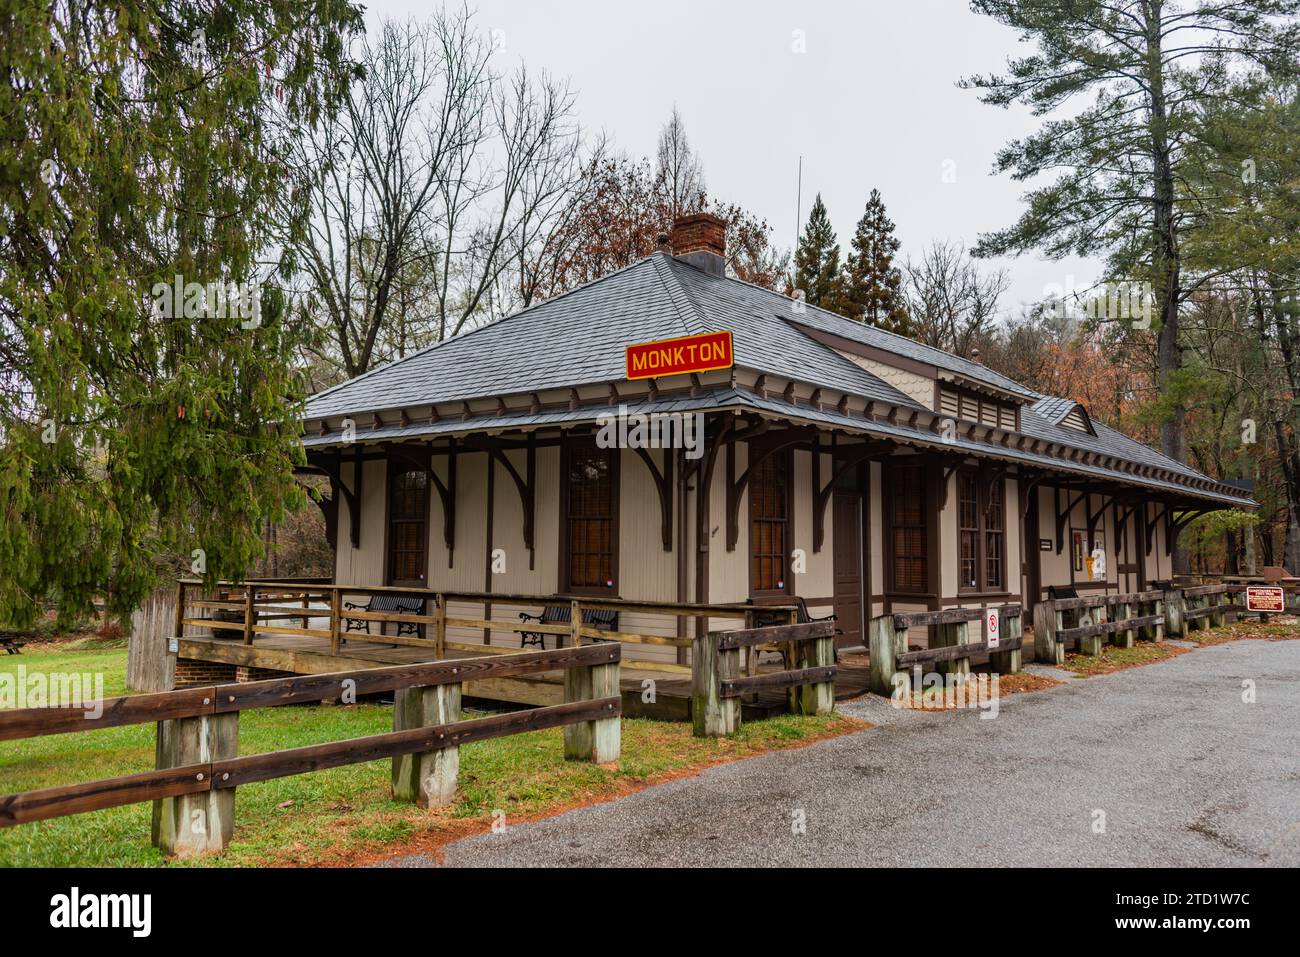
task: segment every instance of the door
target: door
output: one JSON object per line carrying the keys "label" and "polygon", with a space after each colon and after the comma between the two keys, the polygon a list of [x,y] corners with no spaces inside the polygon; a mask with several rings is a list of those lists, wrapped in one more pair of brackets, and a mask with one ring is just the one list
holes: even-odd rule
{"label": "door", "polygon": [[837,489],[833,493],[833,605],[836,616],[836,647],[864,646],[862,578],[863,528],[861,498],[856,489]]}

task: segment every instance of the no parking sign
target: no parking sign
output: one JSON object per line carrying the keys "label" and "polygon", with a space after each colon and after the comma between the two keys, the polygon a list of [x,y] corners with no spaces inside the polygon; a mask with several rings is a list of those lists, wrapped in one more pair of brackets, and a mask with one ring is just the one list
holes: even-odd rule
{"label": "no parking sign", "polygon": [[993,649],[999,647],[1000,635],[1000,616],[998,608],[985,608],[984,615],[986,630],[986,639],[988,648]]}

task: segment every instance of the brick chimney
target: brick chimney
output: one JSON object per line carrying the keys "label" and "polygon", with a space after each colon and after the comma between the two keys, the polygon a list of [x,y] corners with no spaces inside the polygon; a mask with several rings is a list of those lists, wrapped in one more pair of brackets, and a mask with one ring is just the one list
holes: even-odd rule
{"label": "brick chimney", "polygon": [[671,238],[671,249],[675,256],[710,274],[720,276],[724,275],[725,239],[726,222],[711,213],[699,212],[678,217],[673,223]]}

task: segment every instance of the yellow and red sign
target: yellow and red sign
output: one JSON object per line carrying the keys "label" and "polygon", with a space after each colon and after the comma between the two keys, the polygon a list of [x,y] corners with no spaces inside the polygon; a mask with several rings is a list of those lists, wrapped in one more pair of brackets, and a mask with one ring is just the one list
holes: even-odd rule
{"label": "yellow and red sign", "polygon": [[732,337],[729,331],[683,337],[626,346],[626,378],[641,379],[728,368],[734,365]]}

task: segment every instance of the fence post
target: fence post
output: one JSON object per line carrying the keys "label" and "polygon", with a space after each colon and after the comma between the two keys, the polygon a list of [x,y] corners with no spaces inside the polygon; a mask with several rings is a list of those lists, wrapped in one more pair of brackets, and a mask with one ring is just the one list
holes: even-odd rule
{"label": "fence post", "polygon": [[[936,648],[961,645],[969,643],[969,622],[958,622],[935,625],[936,639],[931,646]],[[970,673],[970,657],[964,657],[935,663],[936,670],[941,674],[966,675]]]}
{"label": "fence post", "polygon": [[[835,664],[833,632],[831,636],[813,639],[797,643],[797,668],[829,667]],[[834,708],[834,681],[800,686],[795,690],[799,691],[799,714],[829,714]]]}
{"label": "fence post", "polygon": [[1186,601],[1182,591],[1178,589],[1172,589],[1164,592],[1164,603],[1165,617],[1164,636],[1184,637]]}
{"label": "fence post", "polygon": [[[191,857],[223,850],[233,837],[235,801],[235,788],[222,788],[154,800],[152,814],[152,843],[168,856]],[[165,720],[157,723],[156,752],[156,769],[161,770],[190,765],[209,765],[213,762],[236,757],[238,753],[238,711],[197,717]]]}
{"label": "fence post", "polygon": [[[1216,609],[1220,608],[1230,601],[1230,597],[1226,590],[1209,596],[1210,605]],[[1211,627],[1224,627],[1227,623],[1227,613],[1225,612],[1216,610],[1213,614],[1209,616]]]}
{"label": "fence post", "polygon": [[739,648],[719,650],[720,632],[706,632],[704,636],[696,637],[692,643],[692,719],[694,736],[720,736],[734,733],[741,724],[741,701],[735,697],[723,698],[720,693],[720,681],[739,677]]}
{"label": "fence post", "polygon": [[[1012,674],[1022,671],[1022,652],[1020,648],[993,651],[990,655],[990,666],[993,671],[999,674]],[[1001,617],[1001,641],[1011,642],[1023,640],[1023,630],[1022,626],[1023,606],[1020,613],[1013,617]]]}
{"label": "fence post", "polygon": [[[621,748],[621,716],[616,714],[610,718],[564,725],[564,750],[566,759],[590,761],[600,764],[618,761]],[[571,702],[621,696],[620,663],[616,660],[605,664],[567,668],[565,672],[565,702]]]}
{"label": "fence post", "polygon": [[1035,606],[1033,614],[1034,626],[1035,661],[1044,664],[1059,666],[1064,663],[1064,645],[1056,639],[1057,628],[1059,621],[1054,600],[1039,601]]}
{"label": "fence post", "polygon": [[255,596],[255,587],[250,583],[245,583],[244,631],[243,643],[249,645],[253,644],[254,639],[256,615]]}
{"label": "fence post", "polygon": [[579,647],[581,644],[581,634],[582,620],[580,603],[574,599],[571,603],[571,641],[572,647]]}
{"label": "fence post", "polygon": [[[1080,654],[1095,656],[1102,654],[1104,635],[1089,635],[1078,638],[1076,651]],[[1079,613],[1079,626],[1084,627],[1106,621],[1105,605],[1095,607],[1083,607]]]}
{"label": "fence post", "polygon": [[[392,760],[392,790],[394,800],[412,802],[428,809],[453,803],[457,787],[459,764],[459,747],[451,746],[427,752],[394,756]],[[395,691],[393,725],[395,731],[433,726],[460,721],[462,686],[459,682],[439,685],[402,688]]]}
{"label": "fence post", "polygon": [[892,615],[887,614],[871,620],[869,637],[870,669],[869,688],[875,693],[892,697],[894,690],[894,676],[897,671],[897,654],[906,649],[906,629],[896,632]]}
{"label": "fence post", "polygon": [[338,656],[340,651],[341,607],[341,591],[336,587],[331,589],[330,608],[330,639],[331,655]]}
{"label": "fence post", "polygon": [[[1115,646],[1121,648],[1133,648],[1135,641],[1135,629],[1131,627],[1113,632],[1111,636],[1111,643]],[[1121,621],[1132,618],[1134,605],[1127,603],[1116,603],[1114,620]]]}
{"label": "fence post", "polygon": [[[780,646],[783,662],[783,667],[788,670],[800,667],[799,663],[803,658],[804,651],[802,647],[808,642],[792,642],[781,642]],[[794,686],[786,689],[787,707],[787,713],[793,714],[810,713],[803,710],[804,704],[803,691],[805,686]],[[787,615],[787,624],[792,625],[798,624],[797,611],[792,609]]]}

